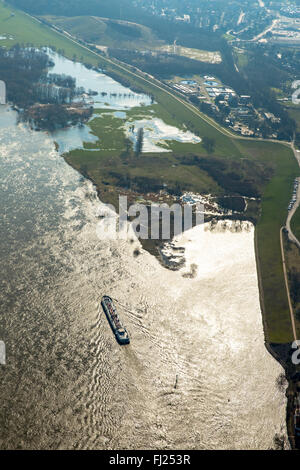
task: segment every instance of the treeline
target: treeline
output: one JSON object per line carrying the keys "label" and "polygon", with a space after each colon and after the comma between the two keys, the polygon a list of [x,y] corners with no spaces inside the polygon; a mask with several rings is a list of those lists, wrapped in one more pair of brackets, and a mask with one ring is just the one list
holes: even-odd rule
{"label": "treeline", "polygon": [[70,76],[64,75],[52,74],[48,75],[48,67],[55,65],[46,53],[35,48],[23,47],[16,45],[8,50],[0,47],[0,79],[6,83],[7,95],[7,100],[15,105],[20,111],[19,119],[28,122],[32,127],[36,128],[52,130],[70,125],[84,122],[92,115],[92,109],[77,104],[72,107],[68,106],[76,95],[84,92],[83,88],[76,88],[76,80]]}
{"label": "treeline", "polygon": [[[261,127],[262,134],[277,133],[279,140],[292,140],[296,127],[296,123],[278,101],[273,89],[282,87],[290,77],[289,73],[281,70],[278,64],[271,56],[265,55],[263,51],[259,46],[254,48],[249,55],[249,61],[240,73],[236,71],[231,49],[226,42],[220,42],[220,48],[223,60],[221,64],[212,64],[204,63],[177,55],[162,53],[155,54],[121,49],[109,49],[109,54],[118,59],[142,70],[162,80],[168,79],[178,75],[182,76],[203,75],[207,74],[217,76],[225,84],[232,87],[239,95],[250,95],[253,104],[256,109],[265,109],[281,120],[277,123],[270,123],[253,122],[253,128]],[[193,97],[194,103],[204,112],[223,124],[227,116],[222,113],[213,110],[210,106]]]}
{"label": "treeline", "polygon": [[70,76],[63,74],[62,75],[56,74],[43,74],[39,82],[36,86],[35,90],[36,100],[42,103],[62,104],[71,103],[74,98],[83,94],[85,91],[83,87],[76,88],[76,79]]}
{"label": "treeline", "polygon": [[[206,49],[212,51],[219,50],[220,40],[221,36],[213,32],[202,30],[189,24],[173,22],[147,12],[143,9],[138,7],[130,0],[86,0],[83,4],[81,0],[50,0],[9,0],[9,3],[23,10],[35,15],[50,15],[71,17],[76,16],[97,16],[114,19],[120,19],[142,24],[152,29],[157,36],[169,43],[176,41],[184,46]],[[132,31],[123,30],[125,34],[133,35]]]}
{"label": "treeline", "polygon": [[46,78],[47,83],[51,84],[55,84],[57,86],[66,88],[75,89],[76,87],[76,80],[74,77],[63,74],[57,74],[51,73],[53,74],[48,74]]}
{"label": "treeline", "polygon": [[121,84],[125,87],[130,89],[132,91],[139,94],[143,94],[148,96],[151,98],[152,104],[154,101],[154,97],[152,94],[146,93],[145,92],[143,88],[138,86],[135,82],[134,85],[130,80],[124,77],[123,75],[116,73],[110,69],[109,70],[105,72],[107,76],[108,75],[113,79]]}
{"label": "treeline", "polygon": [[11,49],[7,50],[3,48],[0,48],[0,79],[6,83],[7,93],[7,100],[13,103],[20,108],[24,108],[36,102],[36,85],[51,62],[47,54],[32,48],[23,48],[19,45],[15,45]]}
{"label": "treeline", "polygon": [[48,104],[43,106],[35,105],[23,111],[19,116],[19,120],[27,122],[31,125],[31,127],[37,130],[47,130],[52,131],[69,126],[73,126],[86,121],[92,116],[93,108],[84,108],[77,106],[72,107],[72,109],[60,104]]}
{"label": "treeline", "polygon": [[48,74],[48,68],[54,65],[52,61],[46,53],[29,47],[22,47],[18,44],[7,50],[0,47],[0,79],[6,83],[7,93],[7,100],[13,103],[20,108],[25,108],[32,105],[36,102],[58,104],[70,103],[75,96],[84,92],[83,88],[76,89],[76,80],[72,77],[62,74]]}
{"label": "treeline", "polygon": [[157,192],[164,188],[163,183],[158,181],[157,178],[148,177],[140,176],[132,176],[129,174],[120,173],[113,171],[109,172],[109,176],[115,180],[115,185],[124,189],[128,189],[142,193],[153,192]]}
{"label": "treeline", "polygon": [[244,212],[244,211],[246,207],[245,199],[241,197],[218,197],[217,200],[218,205],[222,207],[222,208],[226,210],[230,210],[236,212]]}
{"label": "treeline", "polygon": [[142,127],[138,129],[137,138],[135,148],[135,153],[137,156],[141,153],[143,149],[144,139],[144,130]]}
{"label": "treeline", "polygon": [[264,171],[253,162],[246,160],[240,161],[216,158],[211,156],[209,158],[190,155],[180,159],[181,164],[191,166],[196,166],[205,172],[215,180],[218,184],[227,194],[258,198],[261,196],[263,184],[270,178],[271,174],[266,168]]}

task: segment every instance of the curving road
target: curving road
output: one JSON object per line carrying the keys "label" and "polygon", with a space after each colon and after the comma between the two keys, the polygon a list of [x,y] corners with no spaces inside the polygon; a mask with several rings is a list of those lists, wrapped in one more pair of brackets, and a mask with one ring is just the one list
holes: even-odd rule
{"label": "curving road", "polygon": [[251,40],[248,42],[255,42],[257,41],[266,35],[267,33],[272,31],[277,25],[279,21],[280,20],[276,19],[272,22],[271,26],[268,27],[262,32],[256,36]]}
{"label": "curving road", "polygon": [[[193,113],[199,117],[208,124],[224,135],[233,139],[249,141],[258,141],[271,142],[284,145],[291,147],[291,143],[287,141],[279,141],[275,139],[270,139],[246,137],[234,134],[229,130],[219,125],[211,118],[200,112],[198,108],[191,103],[187,101],[184,95],[180,96],[172,90],[168,90],[169,87],[153,76],[149,79],[149,75],[141,70],[132,71],[127,64],[118,60],[108,58],[93,50],[88,46],[81,43],[75,37],[68,33],[59,31],[53,25],[48,27],[57,34],[72,42],[81,48],[85,49],[85,50],[111,65],[124,71],[128,74],[153,86],[167,94],[179,102]],[[25,14],[42,25],[45,26],[39,19],[25,12]]]}
{"label": "curving road", "polygon": [[[199,109],[192,104],[188,102],[184,96],[182,98],[175,94],[173,90],[169,91],[167,86],[154,77],[149,80],[148,75],[141,70],[133,71],[128,68],[128,65],[118,61],[110,59],[92,50],[87,46],[79,43],[75,37],[59,31],[53,27],[50,28],[56,33],[71,41],[80,47],[85,49],[111,65],[124,71],[128,74],[133,76],[149,84],[166,93],[175,99],[192,112],[225,136],[238,140],[271,142],[288,146],[293,152],[297,160],[300,168],[300,152],[296,150],[294,142],[280,141],[273,139],[256,138],[246,137],[237,135],[226,129],[218,125],[215,121],[199,111]],[[285,282],[289,306],[292,327],[294,339],[297,339],[295,320],[290,294],[287,273],[283,242],[283,228],[287,229],[290,240],[295,242],[300,249],[300,242],[292,232],[290,224],[293,216],[300,204],[300,188],[299,186],[296,202],[293,209],[289,212],[286,223],[286,227],[282,227],[280,230],[280,239],[282,259]],[[39,19],[26,13],[32,19],[42,24]]]}
{"label": "curving road", "polygon": [[[296,341],[298,338],[295,319],[294,312],[290,295],[289,282],[288,283],[287,268],[283,243],[283,230],[286,229],[288,233],[289,240],[293,242],[300,248],[300,242],[294,234],[291,228],[291,221],[300,204],[300,177],[298,177],[299,184],[297,194],[297,198],[292,210],[290,210],[287,217],[286,226],[280,229],[280,240],[283,269],[285,281],[287,295],[289,307],[291,321],[293,333],[294,340]],[[295,148],[294,142],[290,145],[293,151],[300,168],[300,151]]]}
{"label": "curving road", "polygon": [[[299,187],[298,185],[297,197],[296,201],[293,207],[289,212],[287,218],[286,224],[286,228],[288,232],[289,239],[293,242],[300,248],[300,242],[294,234],[291,227],[291,222],[293,217],[300,205],[300,177],[298,177]],[[291,147],[294,153],[296,159],[300,168],[300,151],[296,149],[294,143],[291,146]]]}
{"label": "curving road", "polygon": [[288,302],[289,306],[290,316],[293,334],[293,337],[295,341],[298,339],[297,334],[295,318],[291,299],[290,294],[288,279],[287,272],[287,268],[284,250],[283,239],[283,231],[286,227],[282,227],[280,230],[280,241],[282,260],[284,276],[287,295]]}

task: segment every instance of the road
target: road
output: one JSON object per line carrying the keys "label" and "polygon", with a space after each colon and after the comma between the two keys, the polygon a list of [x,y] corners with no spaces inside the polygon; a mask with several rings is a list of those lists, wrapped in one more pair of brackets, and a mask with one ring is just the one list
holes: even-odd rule
{"label": "road", "polygon": [[[189,103],[184,99],[177,96],[172,92],[166,89],[165,85],[155,78],[151,78],[151,81],[145,77],[145,73],[141,71],[138,73],[129,70],[127,64],[117,63],[108,58],[103,58],[103,56],[98,54],[87,47],[77,42],[76,39],[68,37],[68,39],[104,60],[112,65],[125,71],[135,77],[144,81],[166,93],[169,95],[213,127],[218,131],[225,135],[234,139],[251,141],[255,140],[260,141],[279,143],[278,140],[272,139],[254,139],[235,135],[215,123],[214,121],[203,114],[193,105]],[[283,230],[283,226],[280,231],[280,240],[284,275],[287,294],[290,314],[292,328],[294,339],[297,340],[297,336],[295,319],[290,294],[287,274],[287,270],[282,236]],[[294,207],[294,211],[289,213],[286,225],[290,239],[293,240],[300,248],[300,243],[292,232],[290,225],[291,220],[296,210],[300,203],[300,189],[299,187],[297,201]],[[294,141],[293,143],[281,141],[282,144],[290,147],[293,151],[300,167],[300,153],[295,148]],[[273,24],[271,28],[275,27],[273,22]],[[57,32],[63,36],[64,34]]]}
{"label": "road", "polygon": [[285,280],[286,289],[289,307],[291,323],[292,325],[293,337],[295,341],[298,339],[297,334],[296,328],[295,319],[290,293],[288,281],[287,270],[285,255],[284,251],[283,238],[283,232],[284,228],[283,226],[280,230],[280,240],[282,259],[284,276]]}
{"label": "road", "polygon": [[[289,211],[287,218],[286,224],[286,228],[288,232],[289,239],[293,242],[300,248],[300,242],[294,234],[291,227],[291,222],[293,217],[300,205],[300,177],[296,179],[298,179],[299,183],[297,194],[297,198],[295,203],[291,211]],[[294,153],[296,159],[300,168],[300,151],[296,149],[294,143],[291,146],[291,147]]]}
{"label": "road", "polygon": [[[292,210],[290,211],[289,211],[286,223],[286,228],[288,231],[289,239],[293,242],[300,248],[300,243],[296,236],[294,234],[291,227],[291,221],[294,215],[299,207],[300,203],[300,187],[298,187],[297,198],[297,200]],[[300,178],[298,178],[299,183],[300,185]]]}
{"label": "road", "polygon": [[[293,333],[294,341],[298,340],[294,313],[290,295],[289,282],[288,284],[287,268],[284,250],[283,241],[283,230],[286,229],[288,233],[289,240],[293,242],[300,248],[300,242],[294,234],[291,228],[291,221],[300,204],[300,177],[296,179],[298,179],[299,183],[297,194],[297,198],[292,210],[288,214],[286,224],[286,226],[280,229],[280,239],[282,259],[284,275],[287,295],[289,307],[291,321]],[[293,151],[300,168],[300,152],[295,147],[294,142],[290,145]]]}
{"label": "road", "polygon": [[[300,152],[295,149],[294,143],[286,141],[279,141],[275,139],[254,138],[237,135],[219,125],[211,118],[200,112],[197,107],[187,101],[185,96],[181,97],[172,90],[168,90],[168,86],[164,84],[153,76],[149,81],[149,75],[140,70],[134,71],[130,70],[127,64],[124,64],[123,62],[110,59],[94,51],[89,47],[78,42],[76,38],[68,33],[58,31],[53,25],[51,28],[55,33],[60,35],[96,56],[109,64],[126,72],[127,74],[139,79],[167,94],[187,108],[195,115],[201,118],[205,122],[224,135],[233,139],[239,140],[250,141],[270,142],[287,146],[292,149],[300,167]],[[289,234],[291,234],[300,246],[300,243],[292,233],[290,226],[290,222],[294,213],[295,213],[296,209],[300,203],[300,194],[298,191],[298,199],[295,205],[295,209],[292,214],[289,214],[287,224],[289,228]],[[37,18],[27,13],[25,14],[42,25],[44,24]]]}
{"label": "road", "polygon": [[279,21],[280,20],[277,19],[273,20],[271,27],[270,25],[266,30],[259,34],[250,41],[251,42],[255,42],[267,34],[267,33],[272,31],[278,23]]}
{"label": "road", "polygon": [[[135,72],[129,69],[127,64],[124,64],[119,61],[117,62],[106,57],[92,50],[88,47],[78,42],[74,37],[61,32],[52,27],[53,31],[71,41],[80,47],[95,55],[111,65],[124,71],[128,74],[153,86],[174,98],[192,112],[214,128],[219,132],[228,137],[239,140],[273,142],[278,144],[280,143],[289,147],[293,150],[295,157],[300,165],[300,153],[295,148],[294,143],[272,139],[266,139],[260,138],[256,139],[236,135],[218,125],[217,123],[202,113],[193,105],[187,102],[185,98],[181,98],[172,91],[169,91],[164,84],[155,78],[147,79],[148,75],[141,71]],[[287,271],[282,236],[284,226],[280,231],[280,239],[283,267],[284,274],[290,313],[293,334],[296,341],[297,337],[293,308],[291,301],[287,275]],[[286,226],[290,239],[294,241],[300,248],[300,243],[292,232],[290,225],[291,220],[296,210],[300,203],[300,188],[294,210],[288,216]],[[28,14],[27,15],[32,19],[42,24],[38,19]],[[271,30],[274,26],[274,21],[271,28]]]}
{"label": "road", "polygon": [[[58,31],[53,25],[52,27],[48,26],[56,33],[92,54],[96,56],[103,61],[106,62],[116,68],[118,68],[130,75],[151,85],[169,95],[180,103],[200,118],[219,132],[228,137],[239,140],[252,141],[260,141],[271,142],[279,144],[279,143],[291,147],[291,143],[286,141],[279,141],[275,139],[269,139],[246,137],[237,135],[219,125],[211,118],[200,112],[198,108],[192,104],[186,101],[186,97],[182,96],[182,98],[175,93],[174,90],[168,90],[169,87],[154,77],[150,81],[147,74],[141,70],[135,71],[130,70],[128,65],[120,61],[110,59],[94,51],[89,47],[80,43],[76,38],[68,33]],[[37,18],[26,13],[30,18],[44,26],[42,22]]]}

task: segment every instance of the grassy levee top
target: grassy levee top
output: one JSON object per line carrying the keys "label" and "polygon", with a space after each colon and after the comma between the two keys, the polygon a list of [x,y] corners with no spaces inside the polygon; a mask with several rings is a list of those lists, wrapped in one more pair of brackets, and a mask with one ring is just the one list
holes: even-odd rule
{"label": "grassy levee top", "polygon": [[[266,186],[264,190],[261,207],[261,214],[256,228],[258,268],[263,288],[263,297],[266,340],[271,343],[285,343],[293,340],[292,330],[283,272],[280,243],[280,228],[286,224],[287,208],[291,198],[294,176],[300,173],[296,160],[292,157],[292,151],[286,146],[278,144],[262,142],[258,143],[254,142],[245,144],[246,145],[248,151],[256,158],[260,158],[264,162],[271,161],[275,170],[271,180]],[[297,324],[299,333],[300,329]]]}
{"label": "grassy levee top", "polygon": [[[273,343],[286,343],[293,340],[287,299],[284,282],[280,246],[280,228],[285,224],[294,178],[300,173],[292,151],[285,145],[278,143],[244,140],[233,137],[210,119],[195,111],[191,105],[184,103],[179,95],[173,94],[164,87],[160,88],[157,82],[134,73],[124,64],[120,65],[90,51],[46,26],[41,24],[22,12],[0,4],[0,35],[8,38],[0,40],[0,45],[9,47],[15,43],[54,47],[63,52],[65,56],[72,59],[75,55],[79,60],[92,65],[102,64],[105,69],[119,75],[121,79],[125,79],[130,85],[154,96],[156,103],[154,109],[156,116],[182,129],[187,128],[203,137],[213,138],[215,142],[213,157],[207,152],[202,144],[193,145],[182,143],[173,144],[172,151],[164,154],[145,154],[138,160],[133,157],[127,161],[122,160],[124,137],[117,119],[113,120],[108,114],[91,122],[92,133],[104,139],[100,121],[105,125],[115,141],[114,150],[88,152],[84,150],[71,152],[66,158],[71,165],[80,170],[84,165],[86,174],[91,177],[100,188],[104,173],[108,176],[112,168],[117,169],[120,173],[125,171],[128,176],[146,176],[150,174],[157,178],[163,175],[164,180],[172,182],[179,181],[182,185],[199,192],[210,192],[220,195],[227,194],[225,190],[207,170],[195,165],[185,165],[185,157],[191,155],[199,159],[214,159],[227,163],[230,168],[239,165],[245,172],[250,170],[249,179],[258,180],[257,185],[262,195],[261,212],[256,228],[258,269],[260,282],[266,341]],[[267,168],[268,177],[260,178]],[[136,109],[131,112],[138,114],[141,110]],[[243,311],[241,304],[241,316]]]}
{"label": "grassy levee top", "polygon": [[294,234],[300,242],[300,207],[298,207],[291,221],[291,227]]}

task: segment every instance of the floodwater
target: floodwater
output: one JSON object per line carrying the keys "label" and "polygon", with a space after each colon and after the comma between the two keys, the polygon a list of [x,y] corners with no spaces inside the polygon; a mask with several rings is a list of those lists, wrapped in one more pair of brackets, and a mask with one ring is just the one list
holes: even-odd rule
{"label": "floodwater", "polygon": [[175,141],[183,143],[192,143],[194,144],[202,142],[200,138],[188,130],[184,131],[170,125],[168,125],[162,120],[158,118],[153,118],[151,119],[141,119],[133,121],[127,121],[125,126],[127,137],[135,144],[137,141],[139,128],[143,128],[144,132],[143,137],[143,143],[142,152],[149,152],[156,153],[169,152],[172,150],[167,147],[168,141]]}
{"label": "floodwater", "polygon": [[95,96],[91,96],[90,99],[97,108],[103,108],[119,110],[128,109],[142,105],[146,106],[152,104],[152,98],[148,95],[136,93],[120,84],[110,77],[102,73],[92,70],[87,69],[85,66],[78,62],[74,62],[48,49],[48,53],[56,65],[52,68],[49,73],[64,74],[76,77],[76,87],[83,87],[87,92],[90,90],[98,93]]}
{"label": "floodwater", "polygon": [[[76,78],[76,86],[84,88],[86,92],[92,91],[96,93],[85,100],[98,109],[109,109],[114,110],[116,117],[126,118],[126,110],[139,106],[149,106],[152,102],[151,96],[136,93],[122,85],[103,73],[88,69],[79,62],[74,62],[48,49],[47,52],[50,56],[55,64],[49,71],[50,73],[70,75]],[[74,127],[67,129],[60,129],[53,132],[52,136],[59,146],[60,153],[67,152],[76,149],[83,148],[83,142],[95,142],[99,139],[92,134],[88,125],[84,125],[80,127]]]}
{"label": "floodwater", "polygon": [[90,142],[94,143],[98,141],[98,137],[91,133],[91,131],[88,125],[83,125],[81,126],[74,126],[70,128],[60,129],[53,131],[51,134],[55,142],[58,144],[60,153],[65,153],[75,149],[83,149],[83,142]]}
{"label": "floodwater", "polygon": [[[97,235],[99,201],[94,187],[67,164],[54,148],[53,137],[32,131],[22,125],[16,126],[16,113],[0,106],[0,196],[2,215],[0,222],[1,284],[0,339],[6,343],[7,365],[0,367],[0,449],[179,449],[266,449],[272,447],[275,434],[286,436],[284,392],[275,384],[282,369],[265,350],[256,276],[253,229],[205,231],[204,237],[195,228],[176,243],[185,247],[186,266],[177,272],[168,271],[152,256],[141,249],[137,240],[100,240]],[[123,348],[117,344],[99,303],[103,293],[114,297],[121,318],[131,335],[131,344]]]}

